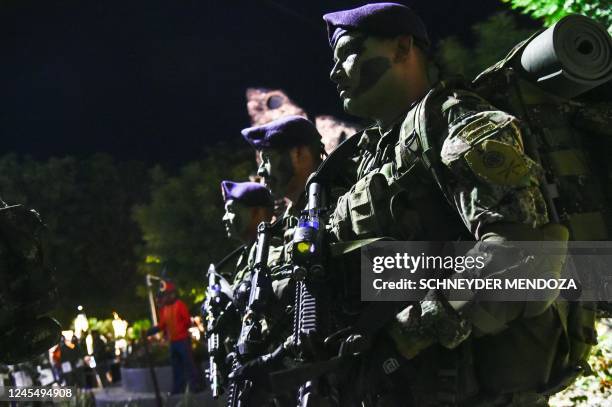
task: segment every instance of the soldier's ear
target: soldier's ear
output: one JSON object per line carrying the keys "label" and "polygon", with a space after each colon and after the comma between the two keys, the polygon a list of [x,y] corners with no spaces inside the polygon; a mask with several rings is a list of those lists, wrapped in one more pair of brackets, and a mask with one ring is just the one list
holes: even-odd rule
{"label": "soldier's ear", "polygon": [[403,62],[407,60],[413,47],[413,37],[409,35],[402,35],[397,37],[396,42],[396,47],[394,59],[394,63],[399,63]]}

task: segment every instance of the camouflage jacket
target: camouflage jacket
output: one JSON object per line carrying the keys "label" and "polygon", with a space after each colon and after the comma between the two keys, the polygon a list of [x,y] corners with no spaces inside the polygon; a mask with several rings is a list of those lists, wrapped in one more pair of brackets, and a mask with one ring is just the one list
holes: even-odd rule
{"label": "camouflage jacket", "polygon": [[[546,204],[540,189],[541,168],[525,154],[521,126],[516,118],[495,108],[479,96],[463,89],[433,90],[428,102],[414,104],[405,116],[388,131],[383,133],[378,127],[372,127],[352,137],[359,137],[358,150],[359,164],[355,184],[338,201],[330,222],[333,234],[340,241],[386,236],[401,240],[455,241],[469,239],[488,243],[518,240],[544,240],[540,229],[549,222]],[[493,337],[490,343],[506,343],[516,330],[506,330],[519,317],[537,317],[540,327],[532,329],[547,358],[556,347],[560,328],[552,306],[555,296],[545,303],[483,303],[471,300],[452,308],[446,300],[434,294],[421,302],[419,324],[407,320],[407,314],[400,313],[388,331],[402,354],[414,357],[409,350],[416,340],[423,343],[416,353],[432,347],[459,349],[468,338]],[[416,131],[419,125],[425,127],[425,113],[429,146],[425,146]],[[525,387],[524,382],[508,380],[507,387],[511,391]],[[509,254],[495,248],[490,254],[502,258]],[[557,270],[543,271],[543,277],[556,276]],[[522,233],[512,233],[515,224]],[[427,386],[437,380],[429,376]],[[537,377],[538,385],[548,378]],[[506,352],[501,345],[495,352]],[[490,354],[485,359],[496,360]],[[437,364],[429,361],[424,366]],[[490,344],[487,351],[496,348]],[[478,345],[479,352],[486,347]],[[517,367],[526,360],[519,360]]]}

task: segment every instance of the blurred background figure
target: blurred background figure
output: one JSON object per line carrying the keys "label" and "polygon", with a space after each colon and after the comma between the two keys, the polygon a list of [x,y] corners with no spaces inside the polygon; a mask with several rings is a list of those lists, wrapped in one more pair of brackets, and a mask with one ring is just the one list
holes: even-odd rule
{"label": "blurred background figure", "polygon": [[146,333],[147,337],[160,332],[164,332],[166,337],[170,342],[170,356],[173,374],[173,379],[172,394],[183,393],[188,382],[191,391],[199,389],[197,378],[197,370],[193,358],[191,346],[191,337],[189,331],[191,324],[191,317],[185,303],[177,298],[176,287],[172,282],[166,281],[162,281],[161,290],[163,300],[160,302],[159,319],[159,324],[151,328]]}
{"label": "blurred background figure", "polygon": [[114,357],[113,352],[110,351],[108,342],[105,336],[101,335],[98,330],[92,330],[93,346],[93,355],[95,359],[95,370],[100,380],[102,386],[106,387],[110,385],[109,374]]}

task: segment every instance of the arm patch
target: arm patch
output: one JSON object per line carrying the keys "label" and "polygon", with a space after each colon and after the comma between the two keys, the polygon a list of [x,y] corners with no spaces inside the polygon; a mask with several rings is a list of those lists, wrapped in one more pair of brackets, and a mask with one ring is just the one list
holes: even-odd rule
{"label": "arm patch", "polygon": [[524,185],[531,170],[530,160],[520,151],[515,147],[509,144],[495,140],[488,139],[482,142],[475,148],[470,149],[464,156],[464,159],[470,168],[476,175],[493,184],[509,186],[519,186]]}
{"label": "arm patch", "polygon": [[451,167],[459,168],[463,167],[489,184],[514,187],[527,186],[533,182],[533,176],[538,172],[536,164],[525,154],[520,130],[514,117],[500,111],[489,111],[477,113],[455,125],[449,136],[445,141],[441,153],[442,162]]}

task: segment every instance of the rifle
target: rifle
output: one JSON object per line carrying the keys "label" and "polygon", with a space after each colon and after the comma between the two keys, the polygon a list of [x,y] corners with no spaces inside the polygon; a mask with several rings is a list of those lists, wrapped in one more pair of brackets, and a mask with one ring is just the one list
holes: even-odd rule
{"label": "rifle", "polygon": [[[262,336],[262,327],[260,322],[272,289],[270,271],[267,265],[271,234],[273,226],[267,222],[263,222],[258,225],[258,232],[255,261],[251,273],[251,286],[249,299],[242,322],[241,330],[235,350],[230,356],[232,363],[232,371],[235,372],[243,362],[262,352],[263,343]],[[233,381],[229,391],[227,407],[234,407],[246,406],[248,394],[252,387],[250,380]]]}
{"label": "rifle", "polygon": [[220,346],[222,329],[227,326],[238,315],[232,301],[233,297],[233,293],[229,282],[221,275],[216,270],[235,258],[245,249],[246,245],[241,245],[216,264],[211,263],[207,272],[207,281],[206,300],[202,306],[202,318],[207,321],[206,337],[207,339],[207,347],[209,355],[209,367],[206,371],[206,375],[209,382],[213,398],[217,399],[223,391],[222,382],[222,373],[220,367],[224,365],[224,360],[225,356],[224,349]]}
{"label": "rifle", "polygon": [[[300,352],[299,359],[309,358],[315,354],[316,340],[320,333],[320,316],[317,307],[317,299],[313,292],[324,273],[322,262],[324,254],[324,224],[322,217],[325,210],[323,206],[323,188],[318,182],[311,182],[308,187],[308,205],[301,215],[294,233],[292,254],[293,266],[293,277],[296,282],[296,288],[294,314],[293,341],[294,348]],[[321,400],[317,388],[317,379],[312,379],[301,385],[298,394],[298,406],[303,407],[319,405]]]}
{"label": "rifle", "polygon": [[[216,271],[215,264],[210,264],[207,274],[208,282],[206,300],[203,307],[203,313],[207,322],[207,328],[206,333],[209,358],[209,366],[206,372],[207,377],[209,381],[212,395],[216,400],[223,391],[222,384],[222,378],[220,367],[224,360],[224,350],[220,345],[220,333],[222,326],[222,321],[228,319],[228,314],[235,314],[235,309],[232,300],[233,296],[228,282],[220,275]],[[239,249],[243,249],[242,245]]]}

